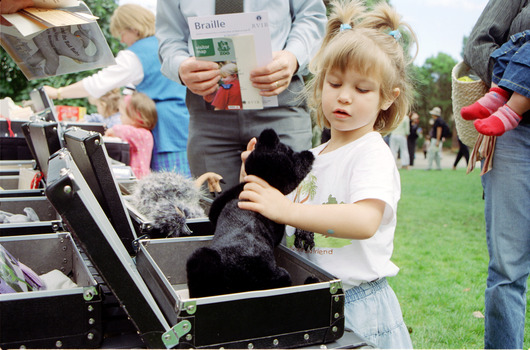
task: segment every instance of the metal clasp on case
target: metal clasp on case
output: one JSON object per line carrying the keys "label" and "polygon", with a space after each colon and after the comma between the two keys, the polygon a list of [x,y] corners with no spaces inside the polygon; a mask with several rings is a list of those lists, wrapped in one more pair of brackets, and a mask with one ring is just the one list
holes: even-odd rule
{"label": "metal clasp on case", "polygon": [[179,344],[179,339],[191,331],[191,322],[187,320],[183,320],[174,326],[168,331],[162,335],[162,339],[167,349],[172,348]]}

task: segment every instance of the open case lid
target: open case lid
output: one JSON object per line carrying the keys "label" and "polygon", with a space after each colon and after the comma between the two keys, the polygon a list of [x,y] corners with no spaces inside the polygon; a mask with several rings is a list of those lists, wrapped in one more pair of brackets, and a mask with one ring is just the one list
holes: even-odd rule
{"label": "open case lid", "polygon": [[48,160],[51,154],[52,154],[59,150],[62,146],[62,140],[60,139],[57,122],[46,121],[42,120],[35,120],[37,121],[23,124],[22,129],[23,132],[30,150],[36,162],[37,167],[42,173],[45,179],[47,178],[48,166]]}
{"label": "open case lid", "polygon": [[52,156],[49,162],[48,185],[46,189],[46,195],[78,241],[104,280],[130,317],[145,344],[152,348],[165,348],[162,335],[170,328],[152,295],[138,271],[134,262],[102,209],[70,154],[69,150],[63,149]]}
{"label": "open case lid", "polygon": [[72,157],[91,190],[125,246],[129,253],[133,256],[134,252],[133,243],[137,238],[129,213],[112,169],[111,162],[104,144],[103,137],[99,133],[76,128],[70,128],[65,131],[64,136],[65,144]]}

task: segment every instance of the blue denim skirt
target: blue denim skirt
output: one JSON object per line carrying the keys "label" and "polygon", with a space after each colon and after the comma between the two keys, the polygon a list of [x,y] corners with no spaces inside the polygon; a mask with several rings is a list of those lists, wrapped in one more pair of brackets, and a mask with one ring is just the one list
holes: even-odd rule
{"label": "blue denim skirt", "polygon": [[507,90],[516,92],[530,99],[530,30],[525,31],[512,35],[509,40],[489,56],[496,61],[493,68],[492,82]]}
{"label": "blue denim skirt", "polygon": [[408,330],[404,322],[401,309],[397,297],[387,281],[385,277],[376,281],[364,283],[356,287],[349,289],[345,292],[345,327],[351,330],[365,339],[375,344],[378,348],[397,349],[412,349],[412,344]]}

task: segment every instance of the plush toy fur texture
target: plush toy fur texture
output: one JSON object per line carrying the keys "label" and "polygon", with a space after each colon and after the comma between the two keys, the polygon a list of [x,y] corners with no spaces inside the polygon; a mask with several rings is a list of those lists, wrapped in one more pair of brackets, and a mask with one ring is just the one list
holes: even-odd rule
{"label": "plush toy fur texture", "polygon": [[[210,246],[197,249],[187,261],[187,272],[189,293],[192,298],[290,286],[292,284],[290,275],[284,268],[277,266],[274,256],[274,248],[280,243],[284,233],[285,226],[274,222],[255,212],[239,209],[237,205],[238,197],[244,186],[243,182],[226,191],[211,204],[209,218],[216,228]],[[261,133],[255,149],[245,161],[245,172],[261,177],[284,194],[287,194],[294,190],[310,171],[314,158],[311,151],[295,152],[289,147],[282,143],[274,130],[268,129]]]}
{"label": "plush toy fur texture", "polygon": [[205,217],[206,215],[200,204],[201,191],[195,185],[193,180],[177,173],[171,172],[153,172],[139,180],[135,186],[129,199],[131,204],[142,214],[153,223],[154,229],[159,231],[159,235],[163,237],[176,237],[185,235],[189,235],[189,230],[185,224],[187,218]]}

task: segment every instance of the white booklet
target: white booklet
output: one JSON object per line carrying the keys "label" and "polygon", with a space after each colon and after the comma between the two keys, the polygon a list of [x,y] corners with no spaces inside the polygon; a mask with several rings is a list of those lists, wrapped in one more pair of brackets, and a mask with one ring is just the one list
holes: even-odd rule
{"label": "white booklet", "polygon": [[259,90],[253,87],[250,81],[250,71],[255,68],[263,66],[272,61],[272,50],[267,12],[251,12],[197,17],[189,17],[188,22],[194,50],[194,54],[197,59],[206,60],[217,62],[220,66],[222,77],[219,88],[215,95],[204,98],[216,109],[222,110],[255,109],[278,106],[277,97],[263,97],[259,95]]}
{"label": "white booklet", "polygon": [[[14,14],[2,15],[3,19],[10,23],[0,25],[0,44],[17,64],[28,80],[100,68],[115,64],[115,59],[100,28],[91,12],[84,2],[65,0],[39,0],[35,2],[44,2],[47,8],[28,8]],[[77,6],[60,8],[48,8],[56,5],[69,5],[73,3]]]}

